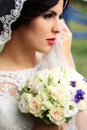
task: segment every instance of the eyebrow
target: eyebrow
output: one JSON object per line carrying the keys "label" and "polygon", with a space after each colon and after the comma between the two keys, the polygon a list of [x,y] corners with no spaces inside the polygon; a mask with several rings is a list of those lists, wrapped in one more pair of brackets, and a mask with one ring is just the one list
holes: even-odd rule
{"label": "eyebrow", "polygon": [[48,12],[50,12],[54,15],[56,16],[58,14],[56,12],[52,10],[48,10]]}

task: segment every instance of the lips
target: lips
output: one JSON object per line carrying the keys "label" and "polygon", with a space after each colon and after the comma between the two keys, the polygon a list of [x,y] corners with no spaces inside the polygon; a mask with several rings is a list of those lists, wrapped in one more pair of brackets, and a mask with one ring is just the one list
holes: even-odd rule
{"label": "lips", "polygon": [[47,39],[49,45],[51,45],[55,44],[56,38],[50,38],[52,39]]}

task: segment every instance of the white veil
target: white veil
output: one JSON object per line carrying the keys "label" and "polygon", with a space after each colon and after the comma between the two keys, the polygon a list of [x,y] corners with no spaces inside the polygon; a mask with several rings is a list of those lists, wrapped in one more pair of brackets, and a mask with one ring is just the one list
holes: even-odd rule
{"label": "white veil", "polygon": [[[69,66],[66,58],[62,48],[61,45],[59,38],[57,38],[56,42],[53,46],[50,52],[46,54],[45,53],[43,57],[43,61],[45,65],[45,66],[50,67],[64,66]],[[72,59],[70,59],[74,67],[75,67],[74,63],[71,52],[70,54],[70,58]]]}

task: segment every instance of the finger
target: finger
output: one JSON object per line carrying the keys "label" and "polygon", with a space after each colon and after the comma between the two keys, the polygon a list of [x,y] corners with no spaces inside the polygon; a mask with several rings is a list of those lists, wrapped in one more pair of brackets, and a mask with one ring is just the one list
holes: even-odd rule
{"label": "finger", "polygon": [[60,25],[62,29],[62,30],[66,31],[70,31],[64,20],[65,19],[60,19]]}
{"label": "finger", "polygon": [[68,125],[66,124],[68,123],[63,123],[65,124],[61,125],[60,130],[66,130]]}

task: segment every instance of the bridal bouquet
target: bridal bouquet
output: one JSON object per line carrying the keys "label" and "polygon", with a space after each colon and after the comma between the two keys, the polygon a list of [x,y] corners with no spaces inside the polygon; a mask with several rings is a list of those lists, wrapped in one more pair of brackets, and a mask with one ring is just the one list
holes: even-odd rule
{"label": "bridal bouquet", "polygon": [[18,106],[21,112],[25,113],[29,113],[33,114],[36,117],[38,117],[44,120],[44,121],[53,123],[57,125],[60,125],[64,123],[69,121],[77,112],[87,110],[87,84],[86,79],[73,69],[65,67],[60,67],[56,68],[46,69],[36,72],[32,77],[33,78],[28,79],[24,87],[21,91],[21,94],[18,102]]}

